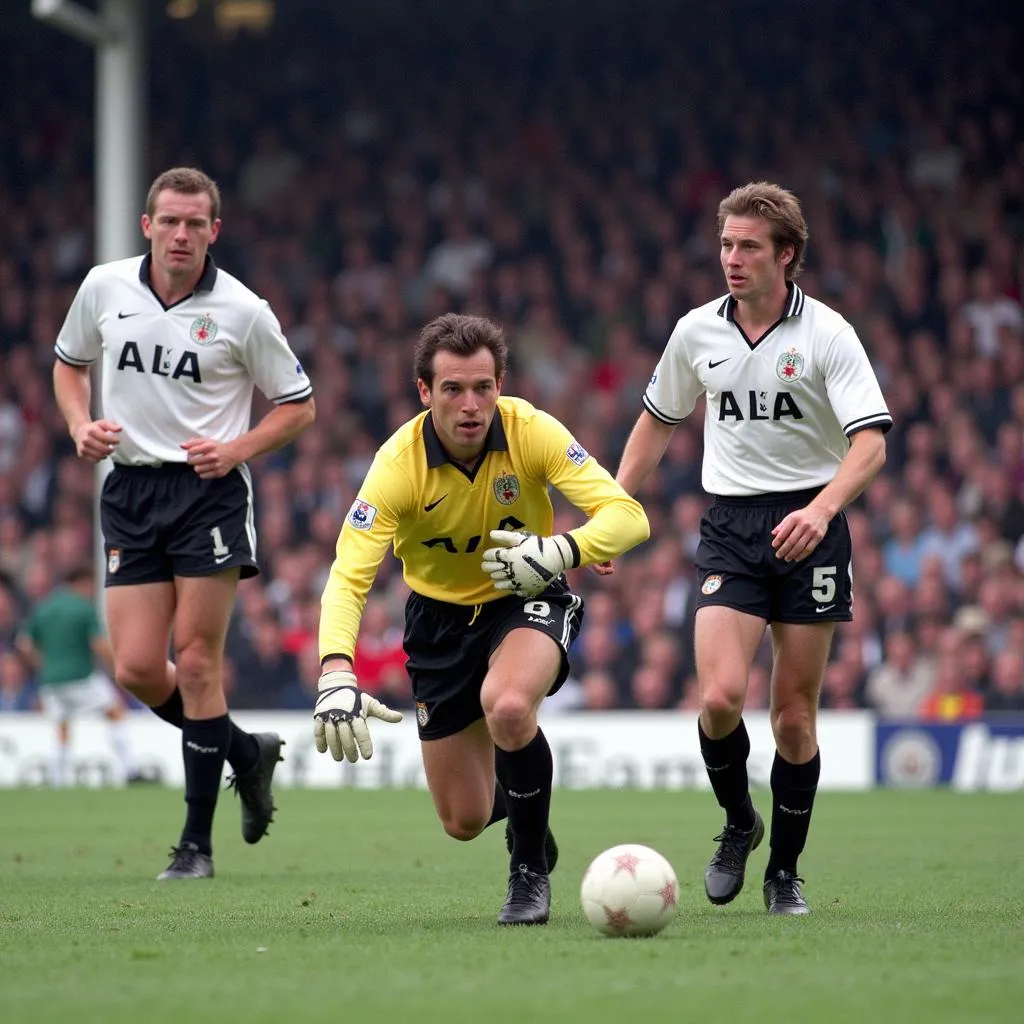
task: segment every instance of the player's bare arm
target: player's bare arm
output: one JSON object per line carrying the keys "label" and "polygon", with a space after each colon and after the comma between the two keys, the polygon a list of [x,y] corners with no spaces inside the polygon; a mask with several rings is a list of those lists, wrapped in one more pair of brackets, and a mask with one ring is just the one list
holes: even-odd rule
{"label": "player's bare arm", "polygon": [[87,461],[98,462],[109,456],[118,445],[121,425],[105,418],[93,419],[90,412],[91,384],[89,367],[74,367],[57,360],[54,365],[53,383],[56,400],[76,447],[76,454]]}
{"label": "player's bare arm", "polygon": [[674,425],[662,422],[645,410],[640,415],[626,443],[616,477],[617,482],[631,495],[635,494],[663,457],[675,428]]}
{"label": "player's bare arm", "polygon": [[774,528],[772,545],[777,557],[789,562],[800,561],[812,553],[825,535],[832,518],[858,496],[884,466],[886,455],[884,434],[878,427],[858,431],[851,439],[851,447],[842,461],[833,480],[821,491],[809,505],[788,515]]}
{"label": "player's bare arm", "polygon": [[209,438],[193,437],[180,445],[186,453],[188,462],[202,480],[223,477],[238,465],[260,455],[276,450],[293,440],[313,423],[315,416],[315,401],[311,398],[306,401],[281,405],[274,408],[251,430],[230,442],[222,443]]}
{"label": "player's bare arm", "polygon": [[18,634],[15,639],[15,646],[18,653],[25,663],[34,670],[38,670],[42,664],[39,652],[31,638],[24,634]]}

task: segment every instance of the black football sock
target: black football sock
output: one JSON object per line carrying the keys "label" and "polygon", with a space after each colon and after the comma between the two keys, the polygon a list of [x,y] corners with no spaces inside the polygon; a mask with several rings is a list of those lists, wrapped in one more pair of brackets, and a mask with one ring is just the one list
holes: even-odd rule
{"label": "black football sock", "polygon": [[180,841],[194,843],[202,853],[210,854],[212,850],[212,826],[230,735],[230,722],[227,714],[216,718],[202,720],[184,719],[182,731],[182,745],[185,774],[185,799],[187,807],[186,821]]}
{"label": "black football sock", "polygon": [[[238,727],[230,718],[231,735],[227,750],[226,759],[235,773],[243,774],[256,765],[259,754],[259,748],[254,737]],[[185,718],[180,690],[176,687],[168,699],[162,704],[150,708],[154,714],[175,727],[182,728]]]}
{"label": "black football sock", "polygon": [[707,737],[698,719],[699,742],[702,754],[711,784],[719,805],[725,810],[727,824],[747,832],[754,827],[754,811],[749,792],[747,762],[751,743],[742,717],[737,727],[729,734],[720,740]]}
{"label": "black football sock", "polygon": [[770,847],[771,851],[765,874],[766,880],[773,877],[780,869],[796,875],[797,861],[804,848],[820,774],[820,752],[816,752],[811,760],[803,764],[792,764],[776,754],[770,776],[773,801]]}
{"label": "black football sock", "polygon": [[549,815],[553,777],[553,761],[549,745],[542,731],[538,728],[535,737],[522,749],[510,752],[496,746],[495,758],[496,772],[504,794],[513,837],[512,865],[525,865],[528,869],[543,874],[548,874],[545,846]]}
{"label": "black football sock", "polygon": [[153,706],[149,709],[163,720],[180,729],[182,728],[184,720],[183,700],[179,689],[175,687],[171,694],[163,704]]}
{"label": "black football sock", "polygon": [[490,818],[487,823],[486,827],[509,818],[506,797],[500,783],[496,780],[495,784],[494,801]]}

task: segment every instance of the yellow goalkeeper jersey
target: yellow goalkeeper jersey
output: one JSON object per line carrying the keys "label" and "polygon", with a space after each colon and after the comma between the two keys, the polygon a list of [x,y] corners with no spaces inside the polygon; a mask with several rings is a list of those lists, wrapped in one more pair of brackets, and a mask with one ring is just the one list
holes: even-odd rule
{"label": "yellow goalkeeper jersey", "polygon": [[379,566],[391,545],[402,563],[405,582],[417,594],[458,605],[475,606],[505,597],[481,568],[482,551],[491,546],[491,529],[521,530],[543,536],[551,535],[554,515],[548,488],[552,485],[589,517],[587,523],[569,533],[578,548],[580,566],[611,560],[649,537],[649,525],[642,507],[575,440],[571,433],[556,419],[522,399],[500,397],[483,451],[472,472],[450,460],[442,446],[428,410],[404,424],[380,447],[342,527],[332,568],[322,597],[319,644],[321,658],[334,654],[352,656],[363,608]]}

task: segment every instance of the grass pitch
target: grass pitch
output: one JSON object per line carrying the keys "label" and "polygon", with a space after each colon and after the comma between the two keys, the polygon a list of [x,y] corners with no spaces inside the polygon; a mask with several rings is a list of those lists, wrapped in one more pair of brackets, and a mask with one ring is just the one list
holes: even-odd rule
{"label": "grass pitch", "polygon": [[[0,1019],[6,1024],[66,1021],[145,1024],[295,1022],[512,1022],[553,1021],[908,1022],[1015,1021],[1024,1002],[1024,810],[1021,795],[958,795],[945,792],[820,795],[802,872],[814,914],[806,918],[768,919],[759,892],[768,842],[752,856],[746,890],[730,907],[712,908],[703,895],[703,873],[721,818],[710,793],[556,792],[552,814],[563,857],[553,877],[553,915],[547,928],[498,929],[494,918],[504,898],[507,864],[501,826],[466,845],[443,836],[424,791],[278,791],[280,810],[270,836],[251,849],[240,840],[236,800],[224,794],[215,831],[215,880],[155,883],[182,818],[181,794],[170,790],[134,790],[0,791]],[[652,940],[605,939],[588,929],[578,905],[579,878],[593,854],[619,842],[645,842],[669,857],[680,876],[680,913],[664,932]],[[763,813],[771,806],[764,793],[754,795]]]}

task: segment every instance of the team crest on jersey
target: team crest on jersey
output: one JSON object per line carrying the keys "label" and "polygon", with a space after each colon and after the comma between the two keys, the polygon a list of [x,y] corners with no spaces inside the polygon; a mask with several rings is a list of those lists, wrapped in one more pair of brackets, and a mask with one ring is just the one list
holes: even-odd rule
{"label": "team crest on jersey", "polygon": [[803,373],[805,362],[803,355],[797,352],[795,348],[791,348],[779,356],[776,368],[777,377],[784,382],[790,383],[800,379]]}
{"label": "team crest on jersey", "polygon": [[426,727],[430,719],[430,715],[425,703],[417,701],[416,704],[416,715],[418,724],[422,728]]}
{"label": "team crest on jersey", "polygon": [[496,498],[502,505],[510,505],[515,503],[520,495],[520,485],[516,474],[506,474],[497,476],[493,482],[493,490]]}
{"label": "team crest on jersey", "polygon": [[209,314],[203,314],[193,321],[190,328],[190,336],[193,342],[200,346],[207,346],[213,343],[218,333],[218,325]]}
{"label": "team crest on jersey", "polygon": [[715,593],[721,588],[723,581],[722,575],[714,574],[705,578],[700,591],[705,595],[711,595]]}
{"label": "team crest on jersey", "polygon": [[120,567],[121,562],[120,557],[120,549],[116,548],[112,548],[109,553],[108,557],[107,568],[108,573],[112,575],[116,574]]}
{"label": "team crest on jersey", "polygon": [[353,528],[364,531],[371,529],[378,510],[372,505],[357,498],[353,503],[347,517],[347,521]]}
{"label": "team crest on jersey", "polygon": [[574,440],[567,449],[566,454],[571,461],[580,466],[589,458],[589,454],[585,448]]}

